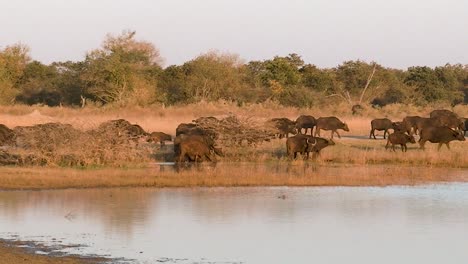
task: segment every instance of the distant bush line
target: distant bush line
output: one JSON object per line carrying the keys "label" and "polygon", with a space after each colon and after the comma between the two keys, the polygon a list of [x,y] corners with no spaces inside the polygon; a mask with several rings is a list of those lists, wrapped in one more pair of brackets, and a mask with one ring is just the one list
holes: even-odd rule
{"label": "distant bush line", "polygon": [[305,63],[297,53],[260,61],[250,61],[246,62],[236,55],[217,52],[208,52],[180,65],[173,65],[163,68],[162,64],[163,60],[157,48],[151,43],[135,39],[135,31],[124,31],[119,36],[107,35],[100,47],[87,53],[83,61],[54,62],[49,65],[30,59],[29,48],[22,44],[13,44],[0,50],[0,105],[15,104],[84,107],[88,105],[100,106],[107,105],[125,106],[130,105],[176,105],[224,100],[235,103],[240,106],[251,103],[274,102],[285,106],[304,107],[313,107],[338,102],[346,102],[351,105],[360,104],[371,104],[377,107],[395,103],[423,106],[436,103],[448,105],[466,104],[468,100],[468,65],[450,64],[433,68],[425,66],[410,67],[406,70],[388,68],[373,62],[357,61],[346,61],[334,68],[320,68],[312,64]]}

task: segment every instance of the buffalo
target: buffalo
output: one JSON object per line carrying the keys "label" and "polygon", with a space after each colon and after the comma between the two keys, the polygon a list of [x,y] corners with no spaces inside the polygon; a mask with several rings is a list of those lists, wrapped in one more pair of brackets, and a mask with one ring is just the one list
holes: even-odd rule
{"label": "buffalo", "polygon": [[305,154],[307,158],[309,158],[309,154],[314,146],[316,142],[312,137],[304,136],[300,135],[296,135],[287,139],[286,144],[287,154],[290,158],[294,158],[294,160],[297,156],[297,153],[300,153],[303,157]]}
{"label": "buffalo", "polygon": [[442,126],[439,119],[437,118],[429,118],[421,117],[417,119],[415,124],[416,130],[416,131],[420,132],[421,131],[425,128],[430,127],[437,127]]}
{"label": "buffalo", "polygon": [[464,120],[459,118],[452,115],[442,115],[434,118],[438,121],[437,122],[438,126],[445,126],[462,131],[463,129],[464,131]]}
{"label": "buffalo", "polygon": [[395,122],[392,122],[392,128],[394,131],[395,132],[402,132],[402,133],[406,131],[405,127],[404,126],[403,122],[399,121]]}
{"label": "buffalo", "polygon": [[196,124],[190,123],[181,123],[176,129],[176,136],[178,136],[182,134],[189,135],[197,135],[208,136],[214,139],[218,137],[217,133],[216,133],[212,130],[205,129],[200,126]]}
{"label": "buffalo", "polygon": [[315,136],[320,136],[320,131],[321,129],[326,130],[331,130],[331,137],[333,140],[333,134],[336,133],[340,139],[341,137],[337,131],[339,129],[343,129],[343,130],[348,132],[350,131],[346,123],[345,123],[341,121],[336,117],[333,116],[329,117],[321,117],[316,120],[317,122],[316,127]]}
{"label": "buffalo", "polygon": [[306,158],[309,158],[309,153],[312,152],[313,154],[313,158],[315,158],[319,155],[321,150],[330,145],[335,145],[334,141],[330,139],[327,139],[305,135],[300,134],[292,137],[288,139],[286,143],[287,149],[287,153],[290,158],[295,157],[296,159],[297,153],[301,153],[302,156],[306,155]]}
{"label": "buffalo", "polygon": [[152,142],[154,143],[159,142],[162,148],[165,144],[165,141],[172,141],[172,136],[168,134],[161,132],[153,132],[148,135],[147,142]]}
{"label": "buffalo", "polygon": [[313,135],[313,129],[316,125],[316,120],[313,116],[309,115],[300,115],[296,120],[296,128],[298,133],[301,134],[302,134],[302,129],[306,129],[305,130],[304,134],[307,134],[307,131],[310,127],[310,134]]}
{"label": "buffalo", "polygon": [[274,118],[269,120],[268,119],[266,126],[267,126],[274,130],[276,135],[280,138],[284,137],[288,138],[290,134],[297,135],[296,122],[291,120],[287,118]]}
{"label": "buffalo", "polygon": [[192,130],[196,128],[200,128],[197,124],[191,123],[180,123],[176,129],[176,136],[178,136],[182,134],[189,134]]}
{"label": "buffalo", "polygon": [[421,149],[424,149],[425,143],[428,141],[432,143],[439,143],[438,150],[445,144],[449,150],[450,148],[449,143],[454,140],[465,141],[464,135],[460,132],[452,129],[448,127],[444,126],[445,127],[428,127],[423,129],[420,133],[420,137],[419,142]]}
{"label": "buffalo", "polygon": [[418,116],[408,116],[404,118],[402,122],[406,132],[410,135],[414,134],[418,134],[417,131],[417,121],[422,117]]}
{"label": "buffalo", "polygon": [[183,134],[176,137],[174,141],[174,146],[175,158],[176,162],[182,162],[186,161],[197,162],[206,161],[204,160],[215,162],[217,162],[216,155],[223,156],[222,152],[220,148],[216,148],[213,139],[207,136],[199,135],[189,135]]}
{"label": "buffalo", "polygon": [[454,117],[454,118],[458,118],[458,115],[453,112],[449,110],[441,109],[436,109],[438,110],[434,110],[430,113],[430,117],[433,118],[435,118],[443,116]]}
{"label": "buffalo", "polygon": [[382,118],[384,119],[373,119],[371,122],[371,129],[370,133],[369,138],[374,137],[374,139],[376,139],[375,132],[375,130],[380,131],[384,131],[383,139],[384,138],[385,140],[387,134],[389,133],[388,129],[394,129],[393,124],[391,120],[387,118]]}
{"label": "buffalo", "polygon": [[395,150],[395,145],[400,145],[401,147],[402,152],[406,152],[407,150],[407,143],[416,143],[415,139],[412,135],[408,135],[408,134],[396,131],[388,136],[387,145],[386,143],[385,149],[386,149],[391,145],[394,152]]}

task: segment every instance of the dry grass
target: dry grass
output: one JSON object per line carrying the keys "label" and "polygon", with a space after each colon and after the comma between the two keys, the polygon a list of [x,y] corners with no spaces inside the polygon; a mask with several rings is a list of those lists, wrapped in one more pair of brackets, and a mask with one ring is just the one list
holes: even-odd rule
{"label": "dry grass", "polygon": [[177,171],[168,166],[157,166],[153,168],[139,169],[109,169],[83,170],[67,168],[6,168],[0,168],[0,189],[8,190],[29,189],[93,188],[108,187],[189,187],[202,186],[206,187],[227,186],[375,186],[398,185],[411,185],[434,182],[467,181],[468,175],[465,170],[455,169],[420,167],[382,166],[319,166],[301,161],[296,161],[286,164],[280,162],[264,164],[251,163],[219,164],[215,167],[207,166],[200,166],[182,169]]}
{"label": "dry grass", "polygon": [[[302,109],[291,107],[286,107],[271,103],[256,104],[240,107],[232,103],[222,102],[216,103],[201,103],[193,105],[164,107],[156,106],[143,108],[137,107],[123,109],[110,107],[68,108],[18,105],[12,106],[0,106],[0,121],[9,127],[24,126],[50,122],[56,122],[72,124],[76,128],[84,130],[93,129],[105,121],[122,118],[140,125],[149,132],[159,131],[171,134],[175,134],[175,129],[179,123],[190,122],[194,119],[201,116],[226,116],[230,113],[240,116],[249,117],[256,117],[259,121],[277,117],[287,117],[293,120],[302,114],[309,114],[317,117],[334,115],[347,122],[353,135],[368,134],[370,119],[387,117],[393,120],[400,120],[407,115],[416,115],[427,116],[431,110],[444,106],[417,107],[397,104],[387,106],[381,109],[366,107],[360,117],[352,116],[350,106],[346,104],[331,104],[309,109]],[[453,110],[461,116],[468,116],[468,106],[456,106]]]}

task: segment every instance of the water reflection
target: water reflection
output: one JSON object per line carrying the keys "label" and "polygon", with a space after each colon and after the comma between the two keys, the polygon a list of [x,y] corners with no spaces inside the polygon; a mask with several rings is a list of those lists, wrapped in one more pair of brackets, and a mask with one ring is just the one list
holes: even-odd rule
{"label": "water reflection", "polygon": [[[134,188],[81,190],[0,192],[0,235],[17,234],[23,237],[51,236],[70,242],[88,244],[88,252],[108,254],[117,257],[126,257],[149,263],[167,258],[177,258],[176,263],[240,262],[253,263],[394,263],[402,262],[417,263],[461,263],[468,260],[468,253],[464,247],[468,241],[468,184],[448,184],[413,187],[399,187],[377,188],[373,187],[347,188],[337,187],[319,188],[222,188],[156,189]],[[302,168],[291,168],[301,173]],[[74,217],[65,217],[71,212]]]}

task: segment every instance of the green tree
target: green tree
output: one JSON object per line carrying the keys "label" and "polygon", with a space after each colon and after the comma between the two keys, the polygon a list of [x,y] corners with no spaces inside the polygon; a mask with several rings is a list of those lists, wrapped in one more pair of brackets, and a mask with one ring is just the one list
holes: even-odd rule
{"label": "green tree", "polygon": [[152,103],[157,101],[157,88],[155,83],[151,82],[146,75],[149,69],[160,66],[162,60],[157,49],[151,43],[144,41],[138,41],[134,38],[136,33],[133,31],[125,31],[119,36],[108,35],[102,44],[102,48],[94,50],[88,53],[84,62],[84,69],[81,77],[86,85],[86,93],[92,96],[94,100],[100,101],[105,104],[115,102],[120,104],[131,103]]}
{"label": "green tree", "polygon": [[186,63],[181,67],[184,75],[183,86],[183,93],[185,98],[188,102],[209,101],[215,101],[221,99],[234,101],[241,92],[245,88],[243,80],[243,62],[237,55],[229,54],[221,54],[217,52],[209,52],[198,57]]}
{"label": "green tree", "polygon": [[404,82],[404,83],[413,88],[419,100],[415,100],[416,103],[421,104],[447,101],[445,102],[455,103],[463,101],[463,94],[461,90],[463,86],[462,81],[459,81],[453,68],[449,65],[445,67],[438,67],[435,69],[425,66],[409,67]]}
{"label": "green tree", "polygon": [[302,85],[313,90],[313,91],[320,92],[332,91],[334,86],[334,73],[327,69],[320,69],[314,65],[308,64],[299,69],[302,76]]}
{"label": "green tree", "polygon": [[8,104],[13,103],[16,96],[18,92],[18,83],[28,62],[30,61],[29,50],[27,46],[20,44],[16,44],[14,45],[8,46],[2,50],[0,50],[0,104]]}
{"label": "green tree", "polygon": [[27,64],[23,72],[23,74],[17,83],[19,91],[19,93],[16,98],[17,101],[28,104],[43,104],[51,106],[56,106],[61,104],[62,98],[60,93],[57,88],[57,83],[56,83],[58,75],[56,68],[53,66],[48,66],[36,61]]}

